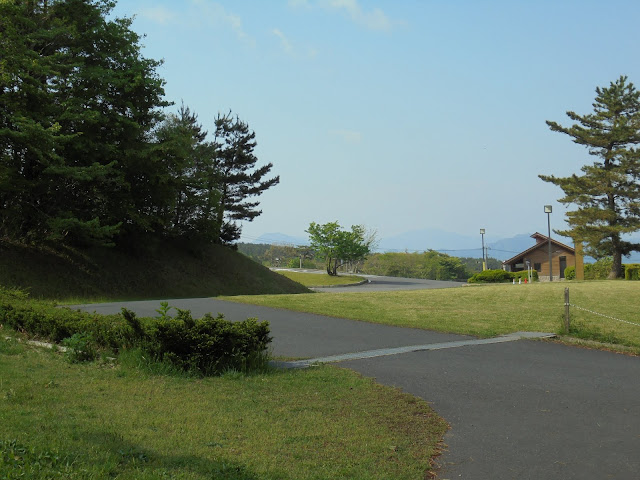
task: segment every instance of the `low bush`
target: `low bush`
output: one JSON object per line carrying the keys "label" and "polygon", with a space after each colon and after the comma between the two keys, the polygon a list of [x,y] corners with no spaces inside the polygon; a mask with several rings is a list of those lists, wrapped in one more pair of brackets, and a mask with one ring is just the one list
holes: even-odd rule
{"label": "low bush", "polygon": [[[528,281],[528,272],[525,270],[517,272],[511,272],[512,274],[512,278],[516,280],[516,281],[521,280],[524,282],[526,278]],[[533,281],[538,281],[538,272],[535,270],[531,270],[532,280]]]}
{"label": "low bush", "polygon": [[193,319],[189,310],[179,310],[175,319],[167,315],[168,305],[160,310],[165,312],[158,319],[138,318],[134,313],[124,309],[121,314],[113,315],[92,314],[66,308],[57,308],[53,303],[30,301],[24,292],[0,287],[0,325],[6,325],[30,335],[66,345],[69,361],[76,362],[90,360],[97,356],[96,349],[107,349],[116,353],[125,349],[138,348],[158,362],[169,362],[181,370],[204,375],[214,375],[228,370],[249,371],[265,369],[268,361],[267,348],[271,340],[268,322],[259,322],[254,318],[239,322],[229,322],[220,313],[216,318],[208,314],[200,319]]}
{"label": "low bush", "polygon": [[611,271],[613,261],[612,257],[606,257],[596,261],[595,263],[591,264],[584,264],[585,280],[602,280],[607,279]]}
{"label": "low bush", "polygon": [[625,265],[625,279],[628,280],[640,280],[640,264],[629,264]]}
{"label": "low bush", "polygon": [[[493,270],[486,270],[482,272],[474,274],[471,278],[468,279],[468,283],[508,283],[514,280],[524,283],[526,279],[528,282],[528,273],[526,270],[515,272],[510,272],[499,269],[495,269]],[[536,270],[532,270],[532,281],[538,281],[538,273]]]}
{"label": "low bush", "polygon": [[576,270],[575,266],[570,266],[566,268],[565,267],[564,275],[566,280],[574,280],[576,277]]}
{"label": "low bush", "polygon": [[486,270],[482,272],[474,274],[473,276],[468,279],[468,283],[504,283],[512,281],[514,277],[512,272],[508,272],[500,269],[494,270]]}

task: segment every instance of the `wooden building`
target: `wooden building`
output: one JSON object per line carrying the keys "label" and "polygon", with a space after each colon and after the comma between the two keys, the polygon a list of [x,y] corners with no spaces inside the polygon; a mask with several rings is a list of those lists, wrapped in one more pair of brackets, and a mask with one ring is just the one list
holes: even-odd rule
{"label": "wooden building", "polygon": [[[515,272],[527,269],[527,263],[529,263],[530,267],[537,271],[540,281],[549,281],[549,237],[537,232],[530,236],[535,239],[536,244],[530,248],[503,262],[503,269],[509,271]],[[572,266],[577,267],[576,272],[577,276],[582,276],[583,268],[583,262],[581,250],[579,246],[577,256],[575,249],[556,240],[551,238],[552,267],[553,281],[564,279],[564,272],[566,268]]]}

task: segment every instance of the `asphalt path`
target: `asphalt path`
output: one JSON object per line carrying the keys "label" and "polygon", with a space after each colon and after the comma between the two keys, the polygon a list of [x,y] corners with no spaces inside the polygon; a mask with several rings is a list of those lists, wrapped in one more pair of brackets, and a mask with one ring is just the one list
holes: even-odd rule
{"label": "asphalt path", "polygon": [[[457,347],[418,351],[345,361],[337,364],[377,379],[380,383],[396,386],[431,403],[434,409],[452,425],[445,439],[447,447],[440,459],[439,479],[639,479],[640,475],[640,359],[607,352],[574,348],[551,342],[523,340],[492,344],[468,344],[472,337],[380,325],[209,299],[169,299],[170,305],[191,310],[194,316],[220,312],[233,321],[253,317],[269,321],[273,337],[272,350],[274,355],[295,358],[312,358],[424,344],[450,344]],[[84,310],[111,313],[118,312],[123,305],[141,315],[155,316],[160,301],[83,305]]]}
{"label": "asphalt path", "polygon": [[[387,291],[410,290],[439,289],[444,288],[453,288],[465,285],[467,283],[452,281],[445,281],[421,279],[392,277],[360,274],[355,274],[366,279],[368,282],[360,285],[344,286],[324,287],[312,288],[316,291],[366,292]],[[326,274],[326,272],[321,270],[280,269],[279,269],[273,269],[306,273],[321,274]]]}

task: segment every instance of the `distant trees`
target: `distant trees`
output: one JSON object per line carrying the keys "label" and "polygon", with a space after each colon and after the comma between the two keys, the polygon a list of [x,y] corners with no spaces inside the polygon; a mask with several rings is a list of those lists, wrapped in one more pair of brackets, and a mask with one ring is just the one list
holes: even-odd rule
{"label": "distant trees", "polygon": [[421,253],[377,253],[368,257],[362,267],[364,273],[375,275],[440,280],[460,280],[465,281],[471,276],[471,272],[465,267],[459,258],[435,251],[431,250]]}
{"label": "distant trees", "polygon": [[220,114],[215,120],[215,141],[210,141],[195,114],[183,105],[175,114],[164,115],[164,81],[156,74],[161,62],[142,57],[139,36],[130,29],[131,19],[108,18],[114,4],[109,0],[0,0],[0,236],[17,241],[32,243],[62,243],[78,245],[144,244],[148,236],[200,239],[207,242],[230,243],[240,238],[239,220],[251,221],[261,213],[255,197],[279,182],[279,177],[265,179],[273,164],[257,167],[255,134],[239,118]]}
{"label": "distant trees", "polygon": [[630,242],[623,239],[623,235],[640,230],[640,150],[636,147],[640,142],[640,94],[624,75],[607,88],[597,87],[593,114],[580,115],[570,111],[566,114],[576,123],[569,127],[564,127],[555,122],[546,121],[552,131],[561,132],[571,137],[576,144],[587,146],[589,154],[598,158],[592,164],[581,167],[583,174],[566,177],[556,177],[552,175],[538,175],[542,180],[559,186],[566,195],[558,201],[565,204],[573,204],[578,208],[567,213],[569,228],[557,233],[585,242],[585,253],[596,258],[613,257],[610,278],[622,277],[622,256],[640,249],[640,244]]}
{"label": "distant trees", "polygon": [[312,250],[316,251],[316,256],[325,260],[325,267],[328,274],[333,276],[337,275],[337,268],[342,265],[356,262],[363,259],[370,253],[372,246],[375,241],[375,235],[368,235],[364,227],[356,225],[351,227],[350,231],[345,230],[336,222],[330,222],[323,225],[312,222],[306,231],[309,235]]}

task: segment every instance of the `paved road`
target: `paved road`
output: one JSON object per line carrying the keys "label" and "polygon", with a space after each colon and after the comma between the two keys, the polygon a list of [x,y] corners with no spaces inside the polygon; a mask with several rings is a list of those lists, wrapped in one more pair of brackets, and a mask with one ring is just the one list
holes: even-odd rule
{"label": "paved road", "polygon": [[[463,282],[431,280],[370,275],[356,274],[368,280],[365,284],[354,286],[321,287],[312,289],[317,291],[346,292],[368,292],[383,291],[414,290],[450,288],[459,287],[467,284]],[[280,269],[279,269],[274,270],[285,270],[299,272],[319,274],[326,274],[326,272],[319,270]]]}
{"label": "paved road", "polygon": [[[440,457],[440,479],[639,479],[640,475],[640,359],[605,352],[580,349],[542,341],[519,340],[504,343],[469,345],[345,361],[339,364],[375,378],[382,383],[397,386],[432,403],[435,410],[453,426],[445,439],[449,449]],[[456,342],[470,337],[385,326],[233,303],[212,299],[169,300],[171,305],[191,309],[194,314],[223,312],[230,320],[241,320],[251,316],[270,321],[273,338],[273,353],[280,356],[309,358],[415,345]],[[159,301],[118,304],[89,305],[82,308],[105,313],[117,312],[122,305],[142,315],[154,315]]]}

